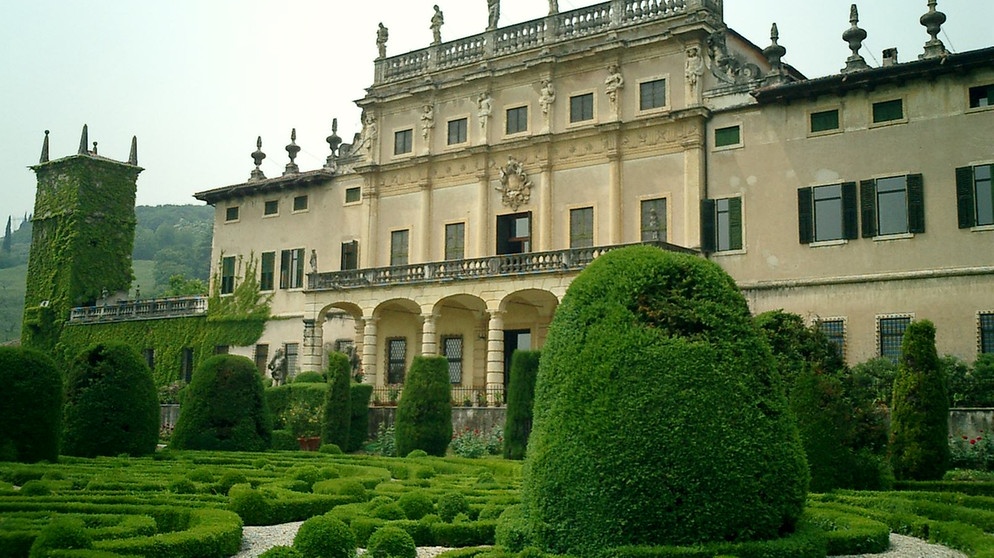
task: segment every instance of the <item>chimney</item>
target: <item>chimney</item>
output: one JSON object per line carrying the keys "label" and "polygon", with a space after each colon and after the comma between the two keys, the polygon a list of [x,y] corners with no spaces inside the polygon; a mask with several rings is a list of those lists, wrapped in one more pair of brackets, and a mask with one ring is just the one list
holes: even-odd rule
{"label": "chimney", "polygon": [[893,48],[884,49],[882,55],[882,66],[885,67],[892,66],[898,64],[898,51],[896,47],[891,47]]}

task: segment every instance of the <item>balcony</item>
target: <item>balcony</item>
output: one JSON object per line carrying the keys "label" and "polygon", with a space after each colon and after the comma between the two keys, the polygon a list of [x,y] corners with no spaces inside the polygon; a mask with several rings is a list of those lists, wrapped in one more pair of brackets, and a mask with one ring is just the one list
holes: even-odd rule
{"label": "balcony", "polygon": [[375,86],[421,76],[432,71],[477,64],[491,57],[513,54],[547,46],[553,43],[663,20],[703,9],[721,17],[723,0],[613,0],[494,30],[376,61]]}
{"label": "balcony", "polygon": [[78,307],[71,310],[69,324],[86,324],[171,318],[205,315],[207,310],[207,298],[203,296],[169,298],[127,301],[99,306]]}
{"label": "balcony", "polygon": [[[571,272],[579,272],[600,255],[614,249],[635,244],[558,250],[554,251],[500,255],[471,259],[456,260],[344,271],[308,274],[308,291],[329,291],[376,287],[487,279],[493,278]],[[646,242],[641,244],[655,246],[664,250],[682,253],[697,254],[694,250],[663,242]]]}

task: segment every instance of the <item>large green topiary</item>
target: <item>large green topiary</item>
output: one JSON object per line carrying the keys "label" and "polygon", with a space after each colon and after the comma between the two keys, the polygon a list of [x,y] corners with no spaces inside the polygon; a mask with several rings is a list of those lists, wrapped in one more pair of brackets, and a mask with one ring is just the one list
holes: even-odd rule
{"label": "large green topiary", "polygon": [[405,456],[415,449],[422,449],[430,455],[444,456],[452,435],[451,408],[451,389],[448,372],[448,363],[444,357],[434,356],[416,356],[413,361],[397,411],[395,427],[397,455]]}
{"label": "large green topiary", "polygon": [[328,387],[325,397],[321,436],[323,444],[334,444],[342,448],[348,448],[350,436],[351,406],[350,384],[351,380],[351,365],[347,356],[342,353],[334,352],[329,354],[329,360],[327,369]]}
{"label": "large green topiary", "polygon": [[117,343],[96,344],[81,352],[69,366],[66,382],[66,402],[63,415],[65,421],[62,449],[62,454],[84,457],[120,455],[124,453],[134,456],[155,453],[158,440],[160,414],[157,391],[148,366],[138,353],[128,345]]}
{"label": "large green topiary", "polygon": [[532,411],[534,396],[535,384],[541,351],[526,351],[518,350],[513,353],[511,361],[510,380],[508,388],[507,405],[504,433],[503,455],[505,459],[524,459],[528,438],[531,432],[533,417]]}
{"label": "large green topiary", "polygon": [[415,542],[409,533],[399,527],[388,525],[376,530],[369,538],[367,545],[367,553],[373,558],[416,558],[417,552]]}
{"label": "large green topiary", "polygon": [[207,360],[194,372],[185,401],[170,442],[172,447],[179,449],[223,450],[232,451],[264,451],[270,447],[272,426],[272,420],[263,393],[262,380],[253,362],[245,357],[232,355],[217,355]]}
{"label": "large green topiary", "polygon": [[29,349],[14,347],[0,347],[0,401],[6,420],[0,421],[0,461],[12,461],[33,462],[44,460],[55,462],[58,456],[62,422],[63,388],[62,377],[54,361],[43,353]]}
{"label": "large green topiary", "polygon": [[550,326],[537,380],[534,421],[523,478],[522,501],[540,546],[557,553],[589,555],[620,545],[694,544],[709,541],[741,541],[772,538],[791,530],[803,510],[808,480],[807,466],[795,423],[787,407],[770,349],[755,327],[746,303],[730,277],[717,266],[699,258],[640,245],[612,251],[598,258],[573,281]]}
{"label": "large green topiary", "polygon": [[348,452],[354,452],[362,448],[369,437],[369,404],[374,387],[370,384],[360,384],[354,383],[350,385],[351,402],[350,407],[351,411],[350,426],[350,433],[348,447],[343,449]]}
{"label": "large green topiary", "polygon": [[302,523],[294,538],[293,547],[306,557],[337,558],[353,558],[356,554],[356,539],[351,529],[340,520],[329,515],[313,516]]}
{"label": "large green topiary", "polygon": [[945,380],[935,346],[935,328],[931,321],[922,320],[910,323],[903,336],[898,374],[894,384],[890,430],[890,452],[891,462],[896,478],[902,480],[940,480],[949,466],[948,424],[949,406]]}

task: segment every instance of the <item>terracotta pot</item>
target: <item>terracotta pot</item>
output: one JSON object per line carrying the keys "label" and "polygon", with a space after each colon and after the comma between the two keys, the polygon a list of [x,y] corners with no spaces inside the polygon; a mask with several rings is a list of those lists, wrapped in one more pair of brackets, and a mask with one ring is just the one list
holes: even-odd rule
{"label": "terracotta pot", "polygon": [[301,451],[318,451],[322,439],[318,436],[309,436],[305,437],[301,436],[303,437],[298,437],[298,441]]}

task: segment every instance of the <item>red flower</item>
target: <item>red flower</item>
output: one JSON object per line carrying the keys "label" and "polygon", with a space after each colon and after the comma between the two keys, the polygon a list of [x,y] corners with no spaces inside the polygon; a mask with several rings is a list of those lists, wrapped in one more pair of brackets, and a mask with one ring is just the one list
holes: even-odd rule
{"label": "red flower", "polygon": [[964,436],[963,434],[962,439],[966,440],[970,439],[965,435]]}
{"label": "red flower", "polygon": [[972,439],[968,442],[972,445],[975,445],[977,441],[976,439]]}

